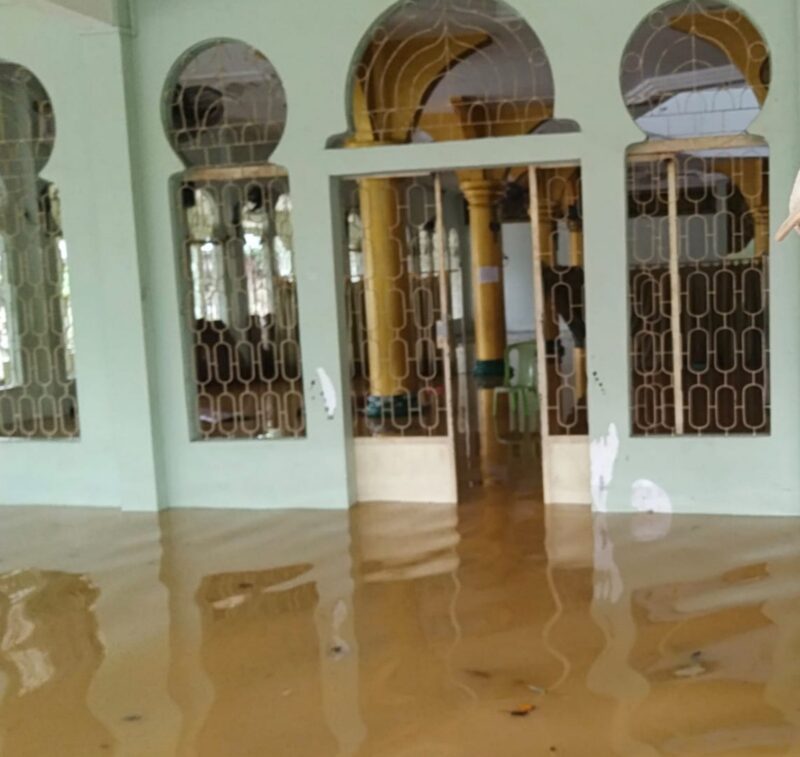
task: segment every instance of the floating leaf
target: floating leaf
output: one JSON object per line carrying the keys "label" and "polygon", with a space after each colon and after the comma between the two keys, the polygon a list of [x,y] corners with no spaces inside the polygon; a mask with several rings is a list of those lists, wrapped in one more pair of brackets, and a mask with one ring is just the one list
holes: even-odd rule
{"label": "floating leaf", "polygon": [[528,703],[519,706],[509,712],[512,716],[519,717],[524,717],[528,715],[536,709],[536,705]]}

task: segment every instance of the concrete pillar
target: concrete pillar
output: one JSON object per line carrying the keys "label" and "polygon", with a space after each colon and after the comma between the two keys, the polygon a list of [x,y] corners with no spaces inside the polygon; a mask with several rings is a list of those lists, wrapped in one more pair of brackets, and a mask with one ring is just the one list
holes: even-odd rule
{"label": "concrete pillar", "polygon": [[469,207],[474,319],[476,348],[474,372],[476,376],[497,376],[503,374],[506,342],[506,334],[502,269],[503,261],[497,214],[497,205],[502,196],[502,184],[488,179],[470,179],[461,182],[461,188]]}
{"label": "concrete pillar", "polygon": [[405,231],[400,205],[397,196],[397,180],[386,178],[359,179],[359,191],[364,238],[365,304],[369,367],[369,394],[367,402],[367,416],[375,417],[385,414],[407,415],[409,410],[409,391],[411,382],[408,365],[408,344],[405,334],[407,327],[407,301],[408,283],[406,267]]}

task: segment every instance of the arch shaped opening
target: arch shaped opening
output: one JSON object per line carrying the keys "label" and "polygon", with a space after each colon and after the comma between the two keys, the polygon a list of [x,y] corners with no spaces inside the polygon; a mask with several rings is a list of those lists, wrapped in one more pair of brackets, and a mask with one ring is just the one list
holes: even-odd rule
{"label": "arch shaped opening", "polygon": [[770,55],[766,42],[752,21],[739,10],[718,0],[679,0],[657,8],[645,17],[630,37],[623,56],[620,74],[620,83],[626,107],[638,126],[651,138],[678,138],[744,133],[760,111],[768,94],[770,82]]}
{"label": "arch shaped opening", "polygon": [[769,47],[752,21],[739,10],[718,0],[679,0],[654,9],[637,27],[626,46],[619,75],[626,108],[649,140],[629,148],[627,172],[631,399],[631,419],[633,435],[724,435],[769,433],[771,420],[769,369],[769,151],[765,139],[745,133],[766,101],[770,83]]}
{"label": "arch shaped opening", "polygon": [[67,247],[63,232],[60,196],[56,185],[40,176],[54,149],[56,126],[52,102],[44,86],[30,70],[16,63],[0,60],[0,390],[0,436],[43,439],[79,436],[75,373],[75,348]]}
{"label": "arch shaped opening", "polygon": [[297,437],[306,434],[294,259],[291,198],[287,170],[269,161],[284,132],[287,112],[286,95],[278,73],[265,55],[241,41],[224,39],[206,42],[189,49],[176,63],[165,85],[163,114],[168,140],[187,168],[174,179],[174,204],[183,242],[179,255],[184,333],[192,354],[189,367],[197,396],[190,416],[195,439]]}
{"label": "arch shaped opening", "polygon": [[[399,0],[367,33],[351,66],[348,99],[351,133],[345,143],[361,145],[456,140],[538,133],[543,124],[556,122],[554,111],[554,82],[549,62],[541,41],[527,22],[502,0]],[[578,127],[573,121],[561,120],[553,131],[576,131]]]}
{"label": "arch shaped opening", "polygon": [[164,122],[171,145],[186,166],[232,165],[268,162],[284,132],[287,115],[286,94],[278,72],[266,56],[244,42],[226,39],[206,42],[187,51],[176,63],[168,79],[164,94]]}

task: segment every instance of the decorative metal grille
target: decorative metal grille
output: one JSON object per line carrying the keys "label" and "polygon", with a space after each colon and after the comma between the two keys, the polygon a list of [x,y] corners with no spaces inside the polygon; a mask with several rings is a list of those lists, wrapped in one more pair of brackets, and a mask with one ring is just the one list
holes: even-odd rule
{"label": "decorative metal grille", "polygon": [[287,115],[285,90],[276,69],[261,52],[239,41],[220,40],[191,49],[176,63],[174,75],[165,93],[165,115],[169,126],[168,133],[171,144],[187,166],[246,165],[268,162],[284,131]]}
{"label": "decorative metal grille", "polygon": [[549,435],[588,435],[586,380],[586,326],[584,304],[583,244],[580,167],[575,166],[560,168],[538,168],[531,172],[537,181],[535,200],[538,211],[538,220],[534,227],[539,233],[537,275],[541,276],[542,314],[542,336],[544,340],[545,370],[546,387],[539,387],[547,408],[547,427],[543,430]]}
{"label": "decorative metal grille", "polygon": [[770,432],[768,301],[769,205],[768,151],[764,140],[743,134],[766,100],[770,81],[769,51],[757,28],[739,11],[715,0],[681,0],[651,13],[633,34],[623,59],[621,80],[629,110],[643,130],[666,141],[632,148],[628,159],[628,237],[632,429],[634,434],[756,434]]}
{"label": "decorative metal grille", "polygon": [[372,29],[362,46],[351,80],[354,138],[360,144],[461,139],[525,134],[538,131],[577,131],[574,121],[555,121],[553,108],[554,92],[552,72],[542,44],[527,22],[501,0],[400,0]]}
{"label": "decorative metal grille", "polygon": [[701,154],[684,154],[631,162],[628,171],[629,210],[628,246],[631,331],[632,421],[634,434],[756,434],[770,431],[768,303],[769,285],[768,161],[766,157],[745,157],[728,149]]}
{"label": "decorative metal grille", "polygon": [[174,184],[183,242],[180,266],[183,287],[182,308],[196,393],[193,421],[197,438],[258,438],[297,437],[306,434],[289,184],[285,170],[267,162],[282,133],[286,114],[285,94],[273,67],[261,54],[240,42],[220,41],[184,56],[169,91],[169,139],[188,167]]}
{"label": "decorative metal grille", "polygon": [[649,14],[632,35],[622,61],[621,84],[627,107],[639,126],[648,134],[667,138],[743,132],[757,115],[766,97],[770,81],[770,60],[768,48],[755,26],[738,10],[716,0],[681,0],[658,9]]}
{"label": "decorative metal grille", "polygon": [[432,436],[447,434],[447,410],[443,358],[437,342],[437,326],[442,316],[438,258],[436,252],[436,198],[433,177],[413,178],[371,178],[343,182],[348,211],[347,244],[350,265],[345,283],[347,315],[349,324],[352,401],[355,434],[361,436],[383,435]]}
{"label": "decorative metal grille", "polygon": [[49,439],[77,437],[79,433],[75,377],[74,333],[70,300],[67,247],[62,231],[59,196],[55,186],[39,176],[54,149],[55,121],[51,102],[44,88],[31,72],[18,65],[0,62],[0,437]]}

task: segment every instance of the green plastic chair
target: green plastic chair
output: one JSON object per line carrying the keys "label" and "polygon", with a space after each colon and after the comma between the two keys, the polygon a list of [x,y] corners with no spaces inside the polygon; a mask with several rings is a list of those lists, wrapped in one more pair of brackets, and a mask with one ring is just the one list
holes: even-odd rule
{"label": "green plastic chair", "polygon": [[537,350],[535,341],[527,341],[509,345],[505,352],[505,364],[503,384],[494,389],[493,402],[493,416],[497,418],[500,395],[505,394],[509,396],[509,410],[512,420],[512,429],[516,430],[514,420],[521,420],[520,431],[536,431],[538,427],[539,409],[537,385]]}

